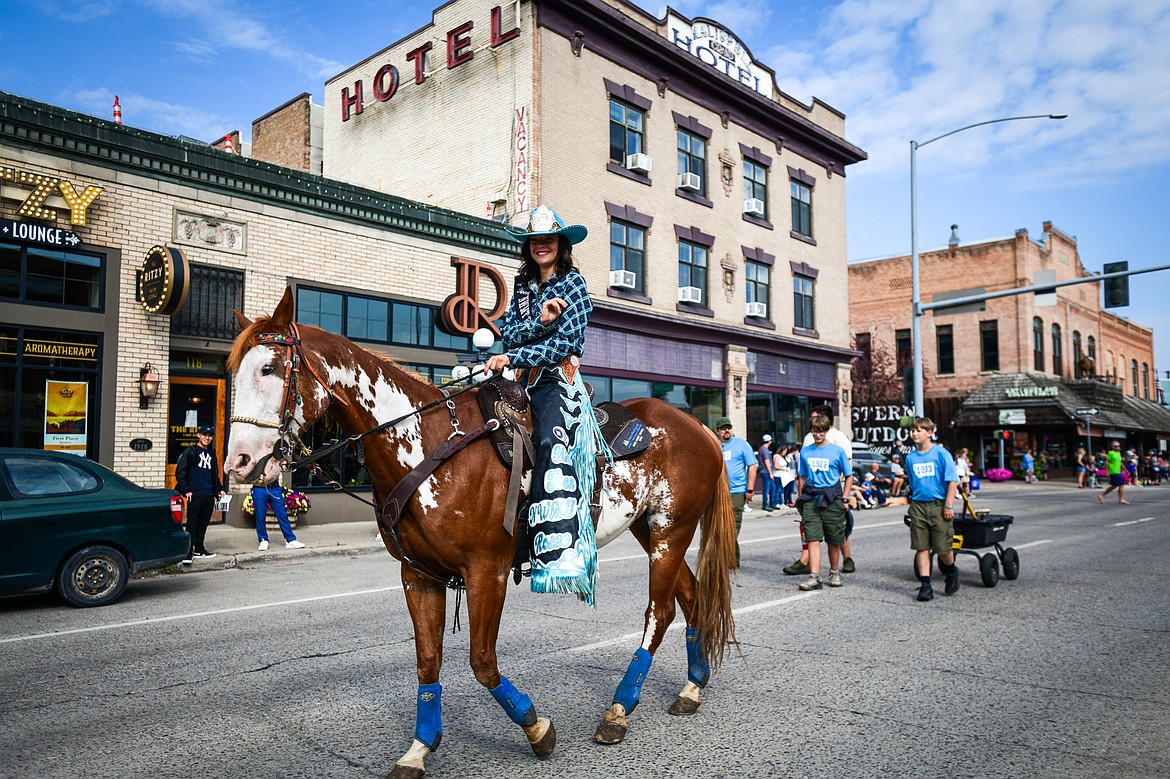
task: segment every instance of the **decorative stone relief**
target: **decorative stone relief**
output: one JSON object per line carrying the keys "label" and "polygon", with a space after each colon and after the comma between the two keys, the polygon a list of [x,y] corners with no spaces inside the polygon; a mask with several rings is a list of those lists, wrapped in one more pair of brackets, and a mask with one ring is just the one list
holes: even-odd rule
{"label": "decorative stone relief", "polygon": [[724,192],[726,197],[731,197],[734,189],[734,171],[736,159],[730,153],[727,149],[721,150],[718,156],[720,163],[720,177]]}
{"label": "decorative stone relief", "polygon": [[175,211],[174,239],[177,243],[204,246],[241,254],[246,252],[246,223],[228,220],[222,217],[215,217]]}
{"label": "decorative stone relief", "polygon": [[725,297],[728,303],[734,302],[736,272],[738,265],[736,261],[729,252],[721,258],[720,263],[722,271],[722,281]]}

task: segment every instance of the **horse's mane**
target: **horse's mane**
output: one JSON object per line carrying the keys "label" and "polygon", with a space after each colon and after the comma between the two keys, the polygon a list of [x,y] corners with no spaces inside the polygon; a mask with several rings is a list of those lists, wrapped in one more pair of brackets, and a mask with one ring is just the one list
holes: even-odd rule
{"label": "horse's mane", "polygon": [[[270,332],[274,329],[272,325],[273,316],[265,316],[255,320],[237,336],[227,360],[227,366],[229,371],[234,374],[237,370],[247,352],[256,345],[256,334]],[[412,369],[405,366],[389,355],[377,352],[354,343],[353,346],[378,361],[387,363],[397,370],[427,386],[433,386],[430,381]],[[336,335],[311,325],[299,325],[301,329],[309,328],[317,330],[326,335]]]}

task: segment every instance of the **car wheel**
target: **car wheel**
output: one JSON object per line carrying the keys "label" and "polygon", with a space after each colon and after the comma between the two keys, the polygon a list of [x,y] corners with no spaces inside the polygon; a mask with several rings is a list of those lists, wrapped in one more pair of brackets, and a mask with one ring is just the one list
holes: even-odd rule
{"label": "car wheel", "polygon": [[85,607],[106,605],[118,598],[124,589],[129,577],[129,566],[124,554],[108,546],[90,546],[77,551],[67,559],[60,569],[57,581],[57,589],[62,598],[74,606]]}

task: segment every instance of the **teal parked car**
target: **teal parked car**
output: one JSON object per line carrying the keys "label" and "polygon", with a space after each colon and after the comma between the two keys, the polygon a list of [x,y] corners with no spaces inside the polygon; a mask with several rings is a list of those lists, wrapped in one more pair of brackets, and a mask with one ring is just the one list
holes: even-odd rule
{"label": "teal parked car", "polygon": [[171,490],[141,488],[99,464],[72,454],[39,450],[0,448],[0,597],[56,589],[60,596],[75,606],[99,606],[111,603],[122,594],[130,574],[174,564],[184,559],[190,539],[183,527],[182,499]]}

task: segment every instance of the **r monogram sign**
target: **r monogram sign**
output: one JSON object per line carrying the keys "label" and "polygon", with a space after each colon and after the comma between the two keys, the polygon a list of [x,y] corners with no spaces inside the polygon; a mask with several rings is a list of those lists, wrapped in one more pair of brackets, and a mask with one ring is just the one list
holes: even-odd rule
{"label": "r monogram sign", "polygon": [[[451,264],[457,271],[456,292],[446,298],[439,311],[439,326],[450,335],[472,335],[477,329],[484,328],[490,329],[497,339],[501,333],[493,322],[505,312],[507,301],[507,291],[504,278],[498,269],[488,264],[452,256]],[[494,289],[496,294],[495,306],[489,311],[480,308],[479,295],[482,274]]]}

